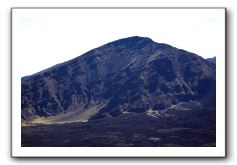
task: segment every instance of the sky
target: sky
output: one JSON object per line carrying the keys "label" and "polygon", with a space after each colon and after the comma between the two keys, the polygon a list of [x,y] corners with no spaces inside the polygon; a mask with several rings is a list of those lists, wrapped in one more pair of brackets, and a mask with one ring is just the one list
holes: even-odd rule
{"label": "sky", "polygon": [[173,46],[182,49],[195,53],[204,58],[208,58],[216,56],[225,56],[225,18],[223,9],[13,9],[12,26],[12,46],[13,58],[17,58],[19,71],[21,77],[33,74],[57,64],[71,59],[77,57],[90,50],[115,40],[128,37],[135,36],[149,37],[154,41],[160,43],[165,43]]}

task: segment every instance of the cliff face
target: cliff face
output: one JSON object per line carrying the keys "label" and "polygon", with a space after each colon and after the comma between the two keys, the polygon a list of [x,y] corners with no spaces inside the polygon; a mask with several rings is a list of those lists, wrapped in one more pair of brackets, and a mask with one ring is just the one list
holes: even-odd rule
{"label": "cliff face", "polygon": [[204,106],[208,106],[215,107],[215,88],[216,84],[215,71],[215,63],[206,60],[199,56],[184,50],[178,49],[166,44],[157,43],[148,38],[138,37],[136,36],[115,41],[92,50],[76,58],[48,69],[39,73],[22,79],[22,90],[21,107],[23,120],[30,120],[42,117],[55,118],[52,122],[57,121],[56,118],[61,121],[76,121],[101,118],[108,116],[118,116],[124,113],[134,112],[138,113],[150,110],[157,111],[161,111],[179,103],[193,101],[200,103]]}

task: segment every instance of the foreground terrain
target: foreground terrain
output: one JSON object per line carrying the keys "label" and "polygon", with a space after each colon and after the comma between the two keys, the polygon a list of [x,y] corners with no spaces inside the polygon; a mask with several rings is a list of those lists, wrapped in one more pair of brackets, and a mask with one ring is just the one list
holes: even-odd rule
{"label": "foreground terrain", "polygon": [[166,112],[158,114],[130,113],[123,114],[117,117],[110,117],[94,120],[88,122],[82,123],[47,124],[40,124],[22,127],[22,146],[27,147],[99,147],[103,146],[114,147],[126,147],[130,146],[137,147],[150,147],[148,146],[173,147],[185,146],[189,147],[202,146],[202,147],[209,146],[215,146],[216,137],[215,136],[215,110],[211,109],[193,110],[179,110],[171,109]]}

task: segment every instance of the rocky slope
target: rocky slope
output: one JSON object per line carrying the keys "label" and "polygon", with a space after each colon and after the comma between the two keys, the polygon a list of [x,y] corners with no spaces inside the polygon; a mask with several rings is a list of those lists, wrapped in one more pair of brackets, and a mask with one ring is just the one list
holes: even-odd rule
{"label": "rocky slope", "polygon": [[114,117],[125,113],[136,112],[161,111],[180,103],[192,101],[199,103],[203,106],[208,107],[215,107],[215,101],[216,75],[215,63],[208,61],[197,55],[171,46],[166,44],[157,43],[148,38],[135,36],[115,41],[92,50],[76,58],[33,75],[22,78],[22,96],[21,101],[22,121],[46,122],[51,123],[61,122],[84,121],[107,117]]}

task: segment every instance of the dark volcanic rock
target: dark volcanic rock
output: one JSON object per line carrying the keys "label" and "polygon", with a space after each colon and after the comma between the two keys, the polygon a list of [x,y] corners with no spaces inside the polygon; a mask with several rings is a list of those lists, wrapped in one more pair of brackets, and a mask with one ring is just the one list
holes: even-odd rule
{"label": "dark volcanic rock", "polygon": [[138,36],[122,39],[106,44],[90,51],[76,58],[26,78],[22,79],[22,119],[27,120],[39,117],[57,116],[59,114],[75,111],[85,112],[94,107],[98,108],[87,117],[93,119],[109,116],[116,116],[126,112],[144,112],[149,109],[158,110],[163,110],[175,104],[192,100],[197,101],[209,106],[215,106],[215,88],[216,84],[215,71],[215,63],[210,62],[195,54],[164,44],[157,43],[148,38],[139,37]]}

